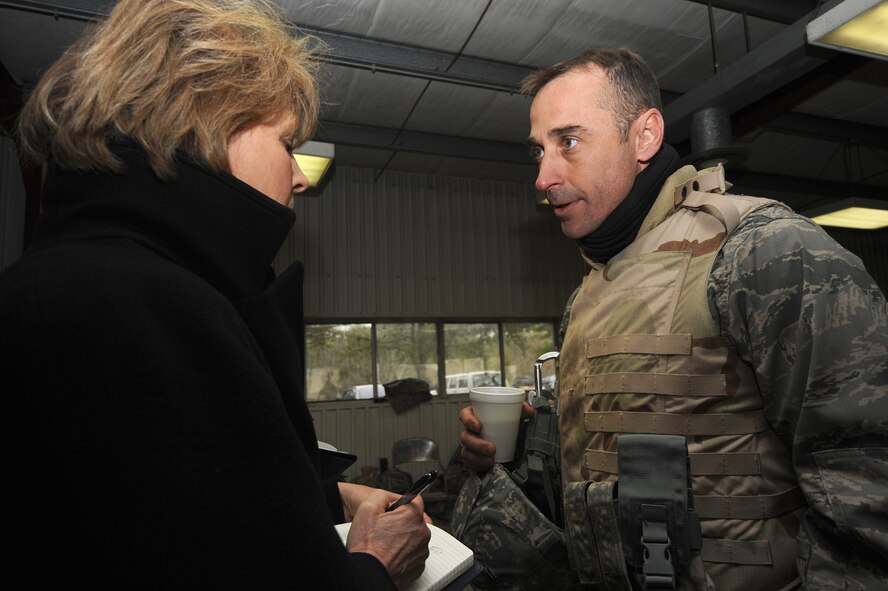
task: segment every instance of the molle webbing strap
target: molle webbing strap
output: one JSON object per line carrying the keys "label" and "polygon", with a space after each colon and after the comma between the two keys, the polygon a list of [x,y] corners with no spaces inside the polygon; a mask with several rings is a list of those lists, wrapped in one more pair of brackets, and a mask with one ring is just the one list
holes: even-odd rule
{"label": "molle webbing strap", "polygon": [[675,396],[706,397],[726,396],[726,383],[725,376],[721,374],[707,375],[670,374],[641,372],[637,373],[621,372],[585,376],[584,382],[584,394],[591,395],[603,393],[619,393],[623,392],[647,394],[655,394]]}
{"label": "molle webbing strap", "polygon": [[589,432],[628,433],[643,433],[677,435],[743,435],[764,432],[769,428],[764,414],[760,411],[730,414],[703,414],[681,415],[669,413],[651,413],[615,411],[611,412],[586,412],[584,418],[585,428]]}
{"label": "molle webbing strap", "polygon": [[635,335],[611,336],[588,340],[585,349],[586,358],[591,358],[620,353],[648,354],[657,355],[689,355],[692,351],[692,334],[642,334]]}
{"label": "molle webbing strap", "polygon": [[706,562],[739,564],[744,565],[771,565],[773,562],[769,540],[725,540],[704,538],[701,553],[702,560]]}
{"label": "molle webbing strap", "polygon": [[[731,475],[760,475],[762,470],[760,456],[756,453],[690,453],[690,468],[692,476]],[[584,468],[608,474],[618,474],[618,454],[614,452],[591,450],[586,450],[584,454]]]}
{"label": "molle webbing strap", "polygon": [[793,487],[779,493],[770,495],[742,496],[694,496],[694,506],[702,519],[742,519],[749,520],[773,518],[805,506],[806,502],[800,487]]}

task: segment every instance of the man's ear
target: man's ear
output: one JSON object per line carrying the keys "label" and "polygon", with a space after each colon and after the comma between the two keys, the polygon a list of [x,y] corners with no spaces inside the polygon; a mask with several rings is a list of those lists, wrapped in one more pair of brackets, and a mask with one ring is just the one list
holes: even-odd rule
{"label": "man's ear", "polygon": [[648,162],[659,151],[664,139],[664,121],[661,112],[654,108],[650,108],[636,119],[635,125],[637,130],[636,139],[637,158],[639,162],[644,163]]}

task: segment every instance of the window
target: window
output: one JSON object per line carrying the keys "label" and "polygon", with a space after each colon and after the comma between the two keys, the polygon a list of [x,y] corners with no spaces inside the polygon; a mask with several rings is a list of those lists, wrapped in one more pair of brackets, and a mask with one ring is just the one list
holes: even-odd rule
{"label": "window", "polygon": [[[554,343],[553,327],[551,323],[503,323],[503,335],[506,378],[509,385],[529,390],[534,388],[533,366],[537,358],[544,353],[555,350]],[[542,369],[542,387],[551,390],[554,386],[554,364],[550,362],[545,364]]]}
{"label": "window", "polygon": [[[458,323],[404,321],[372,323],[310,324],[306,327],[307,399],[313,402],[340,400],[367,400],[386,396],[382,384],[405,378],[417,378],[427,382],[433,394],[468,394],[471,387],[504,385],[531,389],[533,385],[533,364],[539,355],[554,349],[554,325],[553,321],[500,323],[496,322]],[[554,382],[553,364],[548,364],[544,369],[544,386]],[[439,385],[443,373],[444,381]]]}
{"label": "window", "polygon": [[307,399],[311,401],[320,401],[346,399],[372,398],[371,324],[317,324],[306,326]]}
{"label": "window", "polygon": [[379,382],[383,384],[395,380],[406,378],[418,378],[428,383],[432,392],[438,389],[438,361],[436,327],[434,323],[386,323],[377,325],[376,332],[378,359],[378,372]]}
{"label": "window", "polygon": [[444,324],[445,371],[449,381],[450,375],[458,378],[457,388],[448,388],[446,394],[467,394],[470,387],[475,385],[475,376],[495,374],[499,376],[501,369],[498,325],[494,323],[475,323],[471,324]]}

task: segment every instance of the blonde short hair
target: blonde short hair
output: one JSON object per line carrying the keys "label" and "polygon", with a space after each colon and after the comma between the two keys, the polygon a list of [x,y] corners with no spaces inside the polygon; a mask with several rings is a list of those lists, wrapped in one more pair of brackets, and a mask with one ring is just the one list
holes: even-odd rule
{"label": "blonde short hair", "polygon": [[318,63],[311,38],[295,39],[275,5],[267,0],[120,0],[109,16],[70,48],[43,76],[24,108],[19,121],[19,138],[24,155],[38,161],[51,159],[64,168],[80,171],[119,171],[123,166],[108,147],[109,140],[122,135],[137,141],[147,152],[152,169],[162,179],[175,177],[175,155],[178,151],[216,171],[229,171],[227,145],[233,133],[249,124],[273,119],[283,113],[294,112],[298,124],[292,141],[299,144],[312,137],[318,120],[319,100],[315,75]]}

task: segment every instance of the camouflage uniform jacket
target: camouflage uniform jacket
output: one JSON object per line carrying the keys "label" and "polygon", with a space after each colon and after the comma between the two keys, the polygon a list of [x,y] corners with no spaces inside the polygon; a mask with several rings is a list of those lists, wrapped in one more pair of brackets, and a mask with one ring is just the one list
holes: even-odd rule
{"label": "camouflage uniform jacket", "polygon": [[713,265],[708,288],[708,305],[724,342],[753,368],[769,424],[791,452],[795,473],[808,505],[797,539],[797,564],[803,589],[888,589],[888,303],[858,258],[834,242],[821,228],[809,220],[777,206],[753,212],[728,239]]}
{"label": "camouflage uniform jacket", "polygon": [[[798,577],[809,588],[831,587],[866,588],[885,583],[879,562],[888,552],[885,522],[885,442],[888,395],[888,336],[885,300],[855,257],[839,247],[815,225],[780,206],[761,204],[738,223],[728,224],[729,236],[709,258],[713,265],[705,285],[711,319],[704,321],[718,337],[730,363],[744,366],[727,372],[730,388],[748,392],[750,382],[766,422],[766,435],[775,441],[762,448],[762,461],[786,465],[790,473],[772,472],[781,480],[798,480],[807,508],[787,514],[786,531],[777,537],[796,536]],[[596,361],[588,366],[594,373],[576,377],[577,367],[568,362],[562,369],[562,384],[597,391]],[[586,450],[585,459],[563,456],[566,465],[584,461],[586,478],[599,479],[603,474],[588,469],[611,453]],[[746,586],[765,582],[728,565],[717,579]],[[569,393],[562,420],[562,442],[573,436],[568,432],[576,422]],[[610,449],[609,436],[601,434],[591,448]],[[579,470],[565,465],[565,481],[577,480]],[[687,168],[677,173],[682,183],[697,172]],[[694,338],[694,347],[705,359],[707,346]],[[773,558],[784,565],[793,559],[783,551]],[[618,354],[612,367],[627,367]],[[731,374],[739,376],[740,384],[730,385]],[[734,478],[732,486],[743,488],[743,481]],[[707,412],[712,406],[691,412]],[[795,518],[803,514],[801,527]]]}

